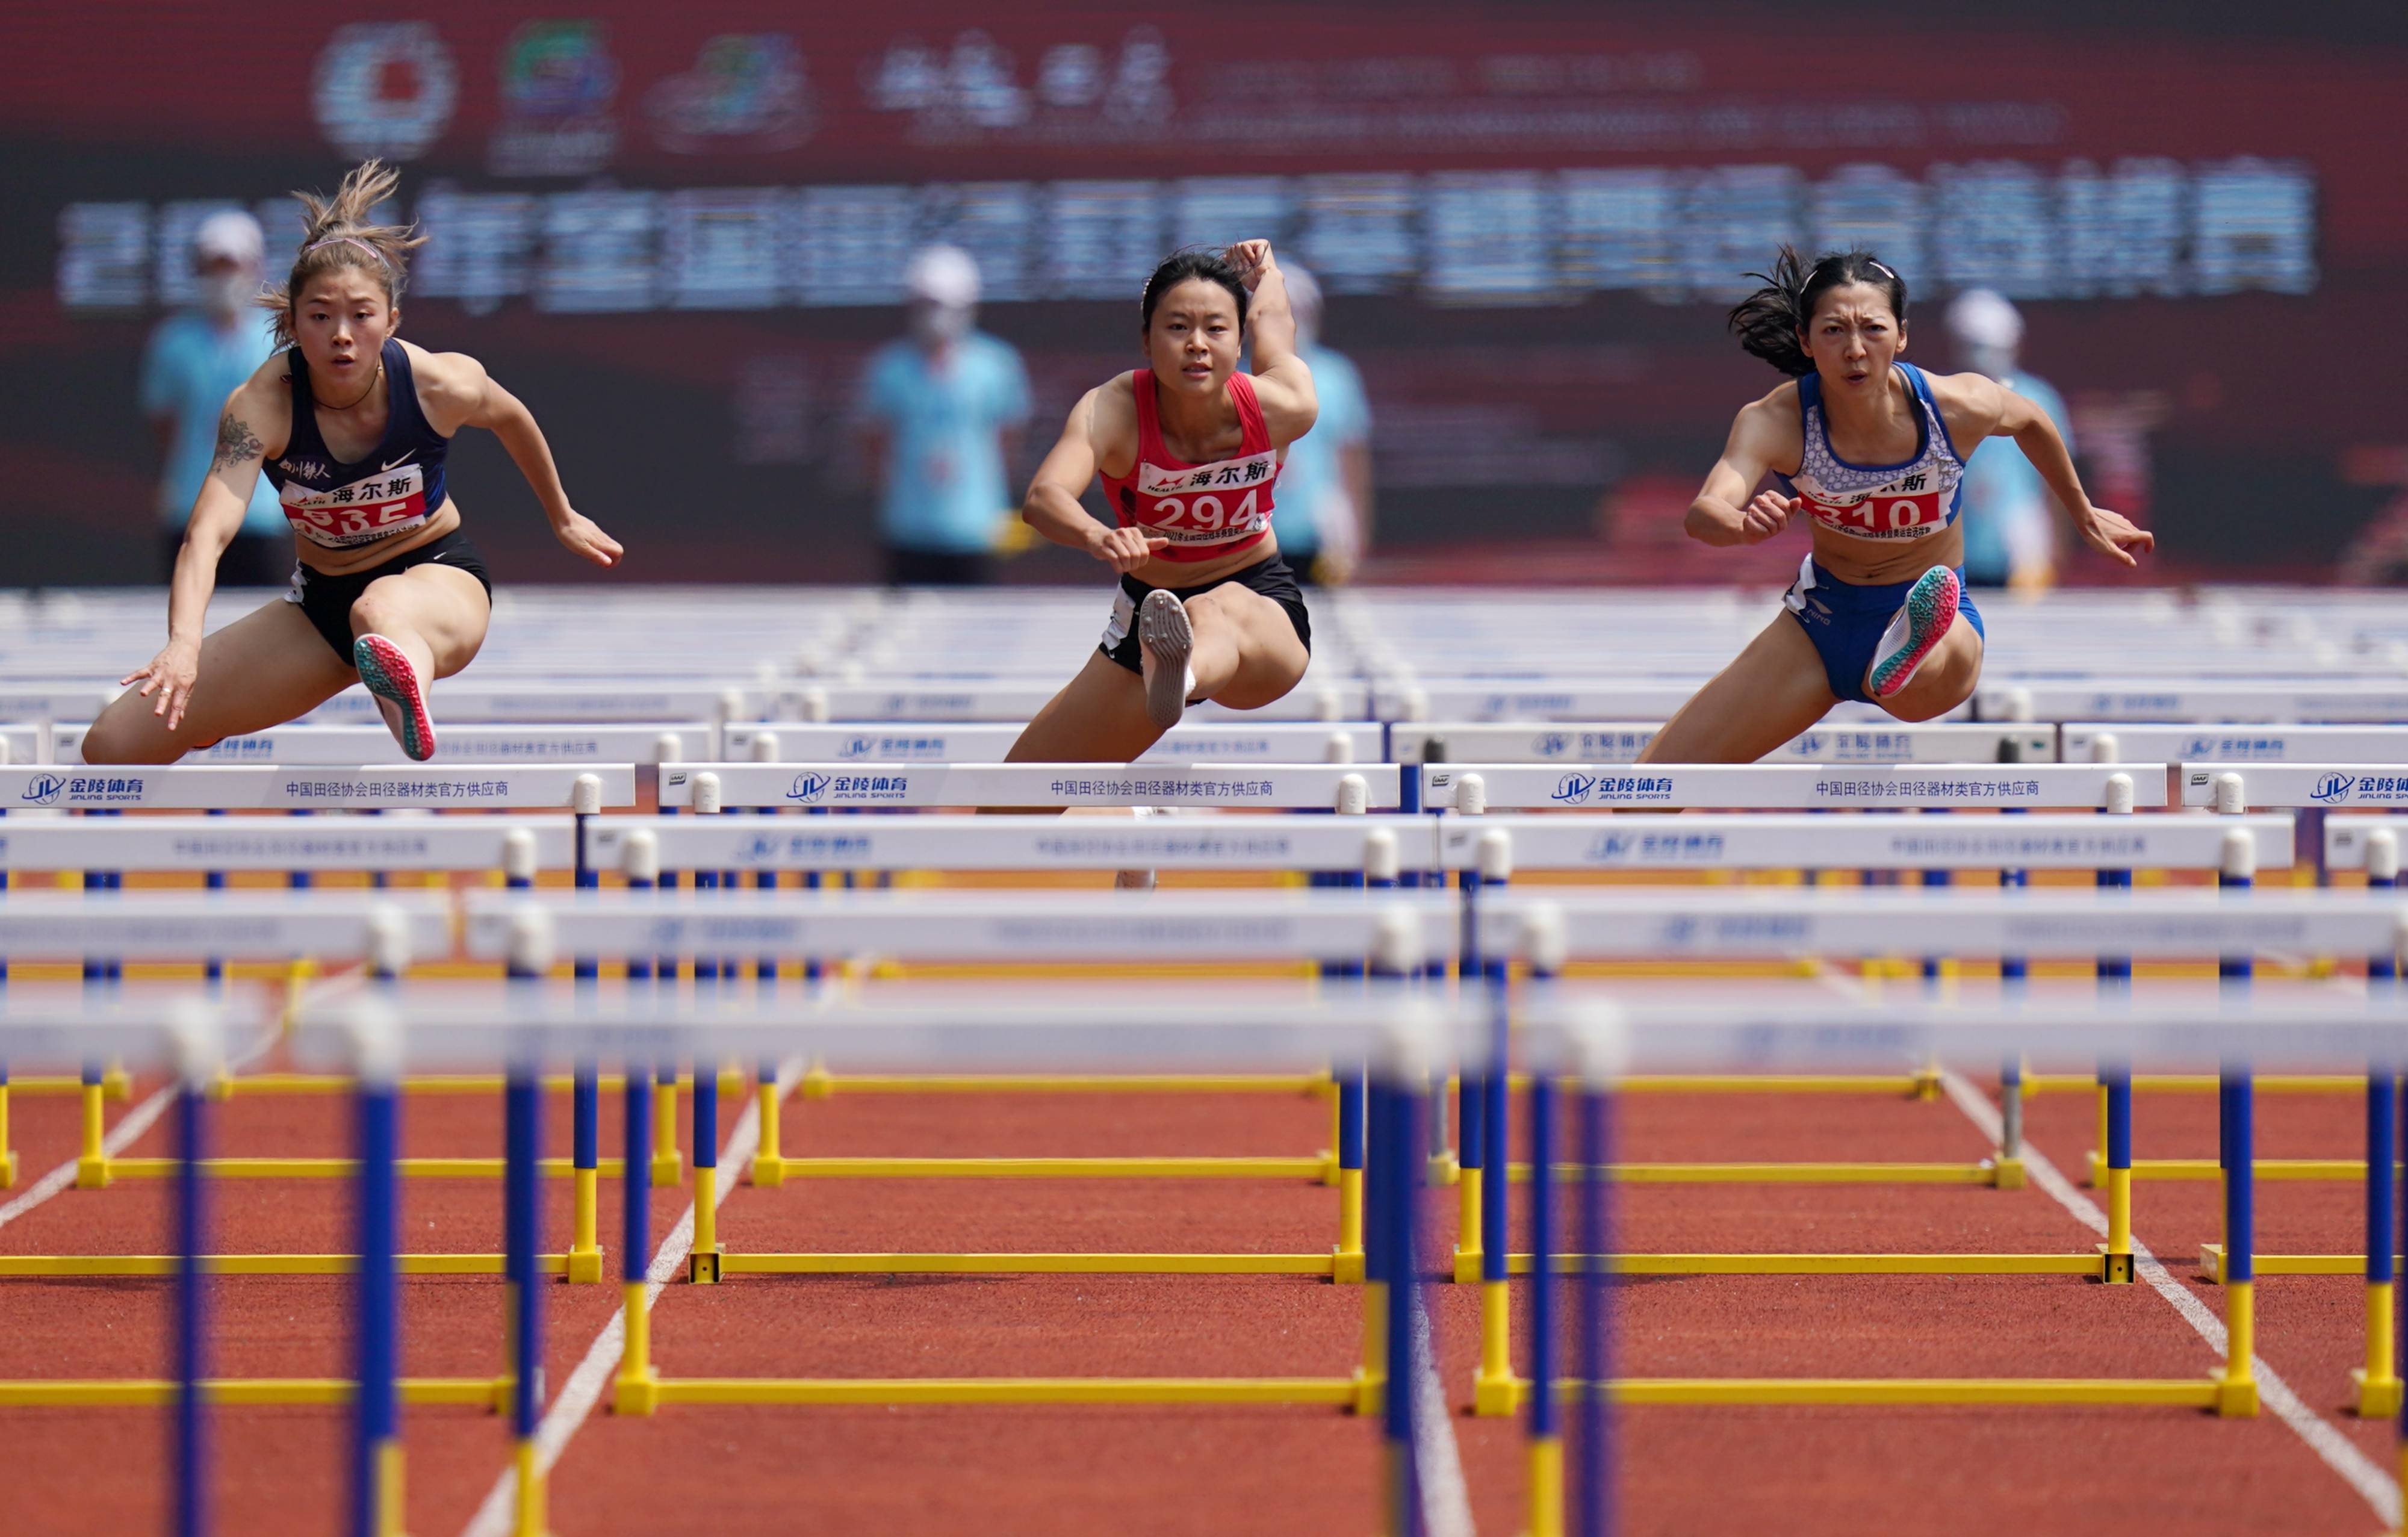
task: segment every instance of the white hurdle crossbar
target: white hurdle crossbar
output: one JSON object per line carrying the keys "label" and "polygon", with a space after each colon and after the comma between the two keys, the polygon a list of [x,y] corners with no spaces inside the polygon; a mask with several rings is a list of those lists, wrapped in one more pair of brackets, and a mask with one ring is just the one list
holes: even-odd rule
{"label": "white hurdle crossbar", "polygon": [[[1805,732],[1766,756],[1767,763],[1966,764],[2053,762],[2058,754],[2056,727],[2044,725],[1988,723],[1834,723]],[[1391,728],[1391,749],[1398,762],[1594,764],[1632,763],[1662,728],[1659,721],[1619,721],[1541,725],[1461,722],[1399,724]]]}
{"label": "white hurdle crossbar", "polygon": [[646,881],[661,870],[794,871],[1216,869],[1297,871],[1360,871],[1375,883],[1402,869],[1433,869],[1440,823],[1429,817],[1277,814],[1246,817],[1168,816],[1142,820],[931,813],[908,817],[779,817],[696,816],[614,817],[590,822],[585,829],[587,866]]}
{"label": "white hurdle crossbar", "polygon": [[1870,869],[1906,869],[2218,870],[2236,831],[2255,843],[2257,869],[2284,868],[2293,861],[2293,823],[2286,813],[2216,818],[2042,813],[2006,817],[1859,817],[1772,812],[1735,812],[1662,818],[1552,814],[1437,818],[1436,869],[1488,871],[1493,878],[1517,870]]}
{"label": "white hurdle crossbar", "polygon": [[924,765],[829,762],[813,764],[697,763],[664,764],[659,768],[659,804],[666,809],[695,806],[705,775],[710,777],[722,808],[803,807],[880,808],[1061,806],[1149,806],[1340,810],[1393,809],[1398,804],[1399,772],[1395,765],[1360,765],[1048,764],[1044,763]]}
{"label": "white hurdle crossbar", "polygon": [[2206,762],[2256,766],[2271,763],[2408,764],[2408,725],[2216,723],[2182,725],[2086,722],[2066,724],[2059,729],[2063,759],[2071,762],[2099,761],[2094,745],[2103,734],[2118,752],[2142,761]]}
{"label": "white hurdle crossbar", "polygon": [[1455,765],[1423,767],[1423,806],[1427,811],[1625,807],[1651,810],[1714,809],[1915,808],[1940,809],[2157,807],[2166,803],[2163,766],[2045,764],[1938,768],[1884,765]]}
{"label": "white hurdle crossbar", "polygon": [[2247,763],[2191,762],[2181,767],[2181,794],[2184,806],[2229,810],[2245,807],[2301,809],[2408,807],[2408,757],[2386,766],[2327,762]]}
{"label": "white hurdle crossbar", "polygon": [[0,768],[0,808],[103,810],[383,810],[387,809],[590,810],[636,804],[633,765],[540,765],[512,764],[288,768],[280,765]]}
{"label": "white hurdle crossbar", "polygon": [[[726,759],[751,762],[968,763],[999,762],[1026,726],[1022,723],[922,722],[825,724],[762,722],[728,725],[724,730],[722,754]],[[1138,761],[1229,765],[1240,764],[1379,762],[1383,756],[1383,727],[1375,723],[1188,721],[1173,727]]]}
{"label": "white hurdle crossbar", "polygon": [[14,819],[0,821],[0,870],[275,871],[279,872],[500,870],[509,875],[572,867],[576,851],[575,824],[568,816],[445,817],[402,813],[390,816],[326,818],[156,816],[135,819]]}

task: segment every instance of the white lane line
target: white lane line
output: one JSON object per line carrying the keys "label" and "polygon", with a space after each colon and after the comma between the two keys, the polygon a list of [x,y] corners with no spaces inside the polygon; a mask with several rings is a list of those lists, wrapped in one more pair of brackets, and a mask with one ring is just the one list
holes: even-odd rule
{"label": "white lane line", "polygon": [[[615,1378],[624,1343],[626,1313],[623,1303],[593,1343],[538,1426],[536,1443],[539,1469],[548,1473]],[[724,1204],[759,1148],[758,1096],[749,1096],[721,1154],[714,1209]],[[649,1314],[666,1286],[681,1271],[693,1244],[695,1210],[691,1201],[676,1225],[663,1240],[647,1269],[643,1306]],[[517,1480],[514,1467],[505,1470],[464,1530],[464,1537],[509,1537],[514,1522]],[[779,1075],[781,1087],[798,1079],[802,1063],[781,1064]]]}
{"label": "white lane line", "polygon": [[1414,1317],[1410,1346],[1413,1370],[1413,1403],[1418,1429],[1415,1449],[1415,1470],[1428,1537],[1475,1537],[1476,1530],[1458,1446],[1452,1427],[1452,1414],[1435,1360],[1431,1323],[1420,1286],[1414,1292]]}
{"label": "white lane line", "polygon": [[[172,1085],[160,1089],[128,1111],[103,1137],[103,1151],[110,1158],[122,1154],[148,1131],[173,1103],[177,1093]],[[75,1185],[77,1160],[72,1159],[50,1171],[19,1195],[0,1206],[0,1227],[4,1227]],[[238,1056],[229,1057],[228,1070],[248,1065],[265,1054],[273,1041],[272,1034],[265,1033]]]}
{"label": "white lane line", "polygon": [[[2401,1517],[2401,1486],[2336,1427],[2310,1409],[2261,1356],[2252,1356],[2261,1401],[2337,1475],[2361,1496],[2388,1530],[2398,1530]],[[2181,1282],[2172,1276],[2136,1235],[2133,1242],[2137,1273],[2186,1321],[2221,1358],[2229,1353],[2225,1325]],[[2068,1182],[2055,1165],[2026,1136],[2022,1152],[2028,1175],[2079,1223],[2103,1238],[2108,1230],[2106,1216],[2097,1205]],[[1999,1113],[1983,1092],[1951,1070],[1942,1078],[1949,1098],[1996,1146],[2002,1130]]]}

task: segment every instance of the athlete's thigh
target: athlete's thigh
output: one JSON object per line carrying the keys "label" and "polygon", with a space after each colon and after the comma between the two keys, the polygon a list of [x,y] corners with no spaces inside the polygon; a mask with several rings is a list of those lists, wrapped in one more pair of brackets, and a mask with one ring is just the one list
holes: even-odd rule
{"label": "athlete's thigh", "polygon": [[1159,740],[1163,732],[1146,714],[1141,679],[1097,652],[1091,652],[1080,672],[1038,712],[1006,754],[1006,762],[1127,762],[1142,754]]}
{"label": "athlete's thigh", "polygon": [[164,718],[153,713],[157,694],[146,698],[130,689],[108,706],[86,735],[84,748],[87,762],[167,763],[195,747],[227,737],[266,729],[295,719],[357,681],[355,671],[337,656],[295,604],[279,598],[204,638],[190,705],[180,725],[171,733]]}
{"label": "athlete's thigh", "polygon": [[353,606],[351,618],[354,634],[378,633],[397,626],[415,631],[430,647],[437,678],[452,675],[466,666],[480,647],[490,624],[491,605],[481,582],[468,572],[429,562],[370,582]]}
{"label": "athlete's thigh", "polygon": [[1756,761],[1819,721],[1837,701],[1829,687],[1819,654],[1800,625],[1784,611],[1672,717],[1641,754],[1640,761],[1671,763],[1742,763]]}
{"label": "athlete's thigh", "polygon": [[1912,723],[1931,720],[1957,707],[1970,697],[1978,684],[1985,654],[1984,637],[1960,611],[1953,623],[1949,633],[1925,660],[1908,685],[1882,705],[1894,718]]}
{"label": "athlete's thigh", "polygon": [[1269,597],[1230,582],[1186,600],[1192,622],[1199,627],[1216,623],[1230,625],[1238,642],[1239,662],[1230,681],[1212,696],[1215,701],[1238,709],[1260,708],[1285,696],[1302,677],[1311,656],[1285,610]]}

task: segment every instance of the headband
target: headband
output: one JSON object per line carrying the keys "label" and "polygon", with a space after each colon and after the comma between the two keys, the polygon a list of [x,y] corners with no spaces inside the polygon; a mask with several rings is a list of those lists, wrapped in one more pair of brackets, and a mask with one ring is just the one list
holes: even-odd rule
{"label": "headband", "polygon": [[351,244],[373,256],[391,273],[392,266],[382,253],[367,243],[355,237],[348,236],[337,236],[319,240],[304,247],[300,254],[304,256],[325,246],[338,243]]}
{"label": "headband", "polygon": [[[1867,266],[1893,281],[1899,280],[1894,271],[1880,262],[1868,256],[1864,259]],[[1817,261],[1810,271],[1810,276],[1823,267],[1835,262],[1844,262],[1850,253],[1832,253]]]}

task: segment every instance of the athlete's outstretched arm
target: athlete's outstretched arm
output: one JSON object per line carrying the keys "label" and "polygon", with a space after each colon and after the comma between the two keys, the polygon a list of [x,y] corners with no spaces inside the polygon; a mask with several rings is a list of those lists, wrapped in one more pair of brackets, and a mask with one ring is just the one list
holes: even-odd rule
{"label": "athlete's outstretched arm", "polygon": [[1050,542],[1082,550],[1111,566],[1118,575],[1136,570],[1169,541],[1132,527],[1109,527],[1090,515],[1080,501],[1084,488],[1096,477],[1099,455],[1097,421],[1105,393],[1116,387],[1118,381],[1088,391],[1071,409],[1062,435],[1036,471],[1021,510],[1024,521]]}
{"label": "athlete's outstretched arm", "polygon": [[1296,350],[1297,326],[1286,288],[1268,240],[1256,239],[1231,246],[1226,254],[1250,290],[1247,327],[1253,350],[1253,378],[1272,445],[1283,448],[1306,435],[1317,418],[1317,397],[1309,367]]}
{"label": "athlete's outstretched arm", "polygon": [[488,375],[480,362],[465,353],[426,354],[420,370],[431,419],[438,430],[450,432],[466,425],[494,431],[539,500],[555,535],[564,546],[599,566],[614,567],[624,555],[624,547],[571,506],[545,437],[527,407]]}
{"label": "athlete's outstretched arm", "polygon": [[1756,544],[1781,532],[1799,507],[1796,500],[1770,490],[1749,496],[1773,465],[1796,456],[1784,436],[1784,424],[1795,424],[1796,407],[1782,407],[1779,391],[1742,409],[1737,415],[1723,454],[1713,467],[1684,522],[1688,537],[1713,547]]}
{"label": "athlete's outstretched arm", "polygon": [[1945,410],[1952,406],[1980,429],[1978,437],[2011,437],[2067,511],[2077,534],[2087,545],[2128,567],[2137,567],[2135,553],[2154,551],[2155,534],[2139,528],[2116,512],[2094,506],[2087,496],[2061,437],[2049,414],[2034,402],[1985,376],[1968,373],[1935,381],[1935,395]]}
{"label": "athlete's outstretched arm", "polygon": [[[170,731],[180,725],[196,682],[204,624],[221,556],[240,529],[265,458],[264,432],[282,438],[289,431],[289,410],[279,411],[275,393],[262,390],[257,377],[232,392],[222,409],[211,465],[197,494],[170,582],[168,642],[148,665],[121,680],[122,685],[140,682],[139,697],[156,698],[153,714],[165,717]],[[274,384],[282,386],[280,359],[268,360],[279,366]]]}

